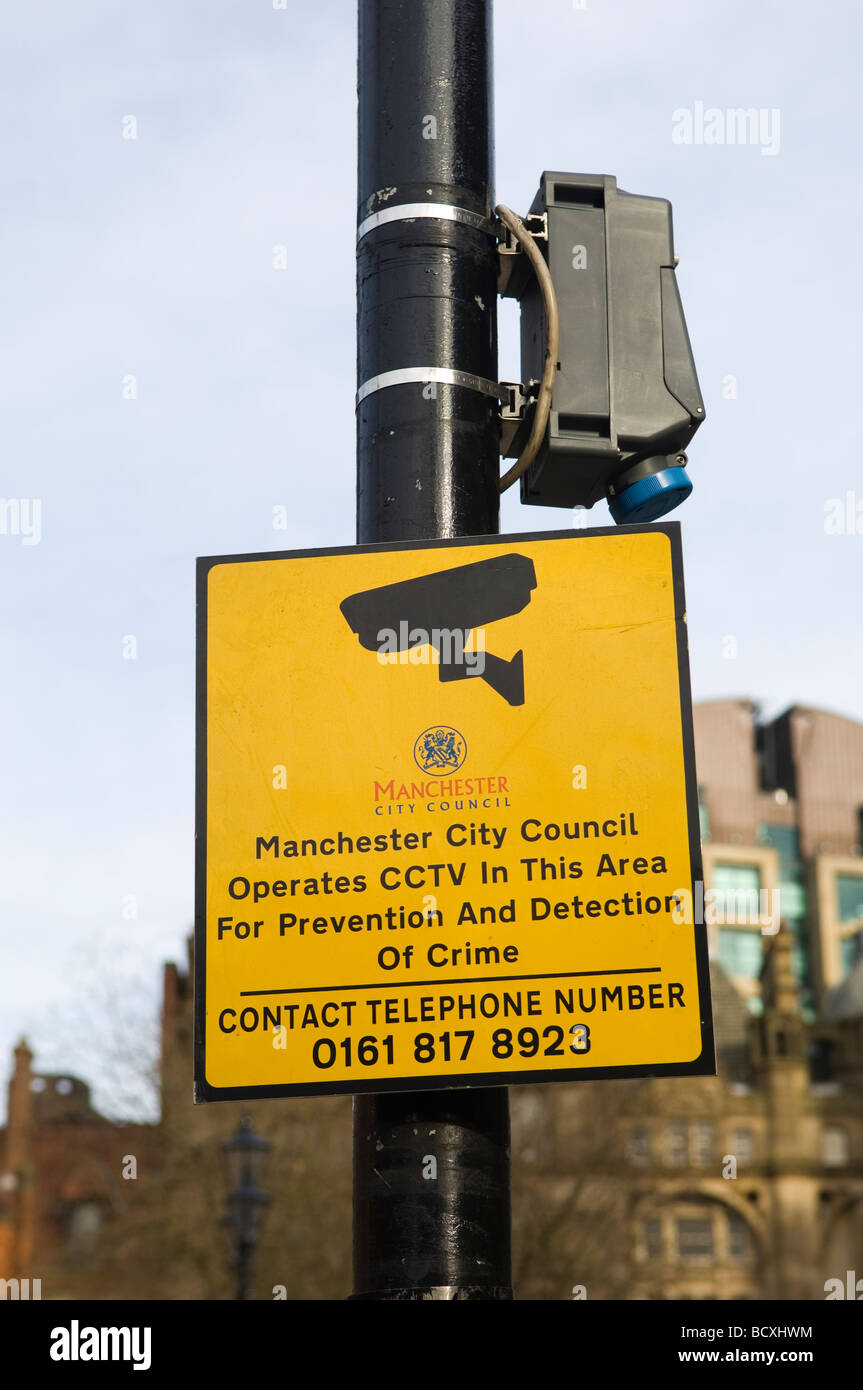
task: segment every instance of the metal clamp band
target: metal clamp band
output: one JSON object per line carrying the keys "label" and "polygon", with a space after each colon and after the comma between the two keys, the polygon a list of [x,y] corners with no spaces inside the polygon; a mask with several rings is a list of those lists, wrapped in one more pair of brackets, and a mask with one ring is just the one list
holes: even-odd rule
{"label": "metal clamp band", "polygon": [[431,382],[452,385],[474,390],[501,400],[501,389],[499,384],[487,379],[456,369],[429,366],[397,369],[380,374],[367,380],[358,390],[356,396],[356,407],[367,397],[378,390],[402,384],[425,384]]}
{"label": "metal clamp band", "polygon": [[365,218],[359,225],[357,232],[357,244],[369,232],[382,225],[396,221],[429,218],[462,223],[497,237],[499,230],[496,222],[477,213],[452,205],[433,203],[405,203],[385,208]]}

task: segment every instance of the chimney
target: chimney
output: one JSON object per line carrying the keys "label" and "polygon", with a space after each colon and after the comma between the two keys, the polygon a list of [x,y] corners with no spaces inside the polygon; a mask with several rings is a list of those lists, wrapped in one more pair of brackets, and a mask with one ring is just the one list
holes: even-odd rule
{"label": "chimney", "polygon": [[32,1144],[33,1132],[32,1051],[23,1037],[14,1050],[15,1064],[10,1082],[6,1139],[6,1170],[16,1180],[11,1203],[13,1213],[9,1277],[26,1278],[33,1276],[32,1266],[35,1228],[35,1192],[33,1184],[33,1165]]}
{"label": "chimney", "polygon": [[14,1049],[14,1068],[9,1087],[6,1157],[7,1172],[15,1174],[29,1165],[30,1157],[33,1119],[32,1068],[33,1054],[23,1037]]}

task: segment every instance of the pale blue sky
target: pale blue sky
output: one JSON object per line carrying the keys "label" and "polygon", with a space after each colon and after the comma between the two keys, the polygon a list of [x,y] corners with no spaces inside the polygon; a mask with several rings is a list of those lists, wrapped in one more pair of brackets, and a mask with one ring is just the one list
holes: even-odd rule
{"label": "pale blue sky", "polygon": [[[194,557],[204,554],[351,544],[354,534],[355,5],[345,0],[273,10],[271,0],[119,7],[97,0],[19,4],[0,18],[4,127],[2,165],[2,497],[41,499],[41,541],[1,533],[0,695],[4,730],[0,964],[0,1057],[25,1028],[45,1068],[75,1066],[59,1018],[86,985],[85,961],[120,962],[155,994],[162,959],[179,955],[193,910]],[[585,0],[497,0],[495,10],[497,195],[523,212],[544,168],[616,174],[623,189],[672,199],[681,291],[709,417],[689,450],[695,491],[682,509],[694,698],[751,695],[771,711],[808,702],[863,719],[860,601],[863,535],[825,534],[825,503],[850,492],[863,504],[857,433],[861,196],[857,107],[862,22],[855,5],[794,0]],[[672,142],[673,112],[694,106],[779,109],[779,150]],[[519,506],[514,488],[503,506],[502,531],[562,528],[568,512]],[[513,305],[504,306],[501,376],[517,377]],[[290,269],[272,269],[273,245],[290,247]],[[289,531],[272,530],[272,508],[290,507]],[[138,920],[123,920],[124,895],[136,896]],[[123,378],[136,376],[137,400],[123,400]],[[137,638],[137,660],[123,660],[124,636]],[[736,377],[737,399],[722,399],[723,378]],[[122,139],[127,115],[137,118],[137,140]],[[609,524],[603,503],[589,521]]]}

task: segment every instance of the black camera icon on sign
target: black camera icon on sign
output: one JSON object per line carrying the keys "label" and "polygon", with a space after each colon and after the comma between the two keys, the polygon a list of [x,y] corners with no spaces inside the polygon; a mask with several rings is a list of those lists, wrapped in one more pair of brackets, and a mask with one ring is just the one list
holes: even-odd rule
{"label": "black camera icon on sign", "polygon": [[421,664],[423,648],[431,650],[441,683],[480,678],[513,707],[524,704],[524,661],[521,649],[509,662],[485,650],[485,626],[515,615],[526,607],[537,584],[533,560],[514,553],[371,589],[347,597],[339,609],[365,649],[377,652],[381,664]]}

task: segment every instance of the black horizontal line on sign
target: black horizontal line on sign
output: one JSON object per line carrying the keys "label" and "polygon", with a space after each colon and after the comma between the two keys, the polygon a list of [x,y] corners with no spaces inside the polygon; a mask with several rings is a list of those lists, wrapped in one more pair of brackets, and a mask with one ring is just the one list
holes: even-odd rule
{"label": "black horizontal line on sign", "polygon": [[239,997],[250,997],[266,995],[323,992],[340,992],[373,989],[400,989],[408,987],[448,986],[466,984],[499,983],[504,984],[528,980],[578,978],[607,975],[619,975],[639,973],[661,973],[662,966],[629,968],[617,970],[603,970],[491,977],[420,981],[378,982],[371,984],[355,984],[340,986],[327,986],[241,991]]}

